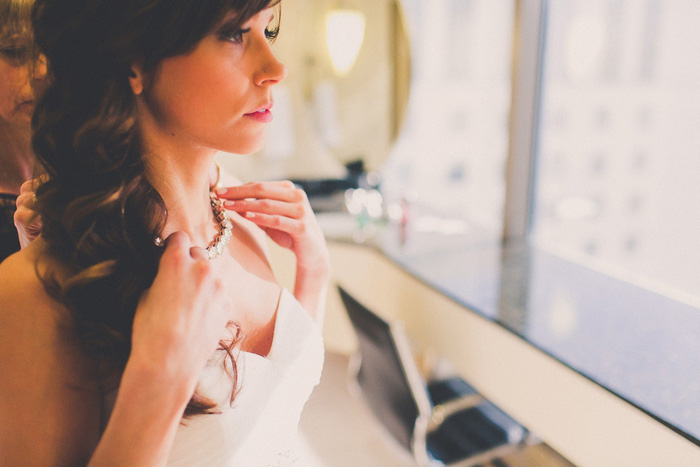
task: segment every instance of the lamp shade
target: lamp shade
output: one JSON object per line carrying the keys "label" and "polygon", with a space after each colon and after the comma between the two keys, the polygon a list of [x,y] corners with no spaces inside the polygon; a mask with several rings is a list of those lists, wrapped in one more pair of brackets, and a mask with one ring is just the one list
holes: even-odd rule
{"label": "lamp shade", "polygon": [[326,17],[326,36],[327,44],[333,68],[338,75],[343,76],[347,75],[352,68],[357,58],[363,42],[366,22],[364,14],[359,10],[338,9],[328,13]]}

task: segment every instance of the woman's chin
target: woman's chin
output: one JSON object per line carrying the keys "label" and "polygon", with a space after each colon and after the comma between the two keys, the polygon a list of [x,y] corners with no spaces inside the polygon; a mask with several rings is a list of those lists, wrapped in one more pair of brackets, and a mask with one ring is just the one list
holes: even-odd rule
{"label": "woman's chin", "polygon": [[247,155],[255,153],[259,151],[264,148],[265,142],[265,138],[260,138],[259,140],[247,142],[244,144],[237,144],[228,150],[223,148],[223,152],[226,152],[234,154]]}

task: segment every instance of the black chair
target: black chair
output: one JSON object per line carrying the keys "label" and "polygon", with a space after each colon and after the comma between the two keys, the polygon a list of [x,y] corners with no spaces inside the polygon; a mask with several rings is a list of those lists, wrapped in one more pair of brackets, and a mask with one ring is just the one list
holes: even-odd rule
{"label": "black chair", "polygon": [[358,337],[359,350],[351,361],[351,369],[365,399],[378,419],[399,443],[411,452],[420,466],[446,465],[472,466],[488,462],[516,450],[528,440],[528,432],[520,424],[479,395],[475,389],[458,377],[426,383],[421,376],[409,347],[402,323],[386,321],[362,305],[342,288],[337,287]]}

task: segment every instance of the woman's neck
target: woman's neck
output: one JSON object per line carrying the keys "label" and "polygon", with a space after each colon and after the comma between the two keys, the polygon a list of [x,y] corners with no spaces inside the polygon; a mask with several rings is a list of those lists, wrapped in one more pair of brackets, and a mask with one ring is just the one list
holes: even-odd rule
{"label": "woman's neck", "polygon": [[152,154],[145,157],[149,180],[164,200],[168,213],[168,220],[162,235],[163,239],[175,231],[183,231],[188,234],[194,245],[206,247],[210,244],[216,231],[216,224],[212,212],[209,199],[209,168],[212,164],[214,152],[211,156],[199,154],[188,158]]}
{"label": "woman's neck", "polygon": [[19,194],[20,187],[23,182],[32,178],[35,176],[35,158],[31,150],[31,146],[29,129],[19,128],[0,122],[0,192],[15,194]]}

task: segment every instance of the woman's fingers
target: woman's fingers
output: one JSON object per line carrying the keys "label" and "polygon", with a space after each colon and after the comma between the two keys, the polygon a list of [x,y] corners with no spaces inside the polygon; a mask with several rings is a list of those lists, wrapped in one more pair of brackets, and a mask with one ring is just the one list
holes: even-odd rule
{"label": "woman's fingers", "polygon": [[[325,285],[330,273],[330,260],[323,233],[315,217],[305,192],[288,180],[278,182],[257,182],[215,190],[216,195],[224,201],[224,207],[239,213],[260,227],[277,244],[292,251],[296,257],[295,297],[309,310],[318,310],[324,298]],[[321,317],[322,312],[314,311],[315,316]]]}
{"label": "woman's fingers", "polygon": [[41,219],[35,211],[36,206],[36,197],[35,192],[42,183],[46,181],[46,176],[42,176],[38,178],[24,182],[20,188],[20,194],[17,198],[16,202],[17,208],[14,215],[14,221],[18,234],[21,248],[26,247],[40,232],[42,226]]}
{"label": "woman's fingers", "polygon": [[242,199],[244,200],[228,201],[224,201],[224,207],[242,214],[247,213],[255,213],[273,215],[278,215],[296,219],[301,219],[306,213],[303,204],[267,199]]}
{"label": "woman's fingers", "polygon": [[276,182],[255,182],[235,187],[222,188],[216,191],[217,195],[224,200],[225,207],[239,213],[263,229],[271,239],[281,246],[291,249],[297,257],[297,266],[304,268],[317,268],[321,264],[325,269],[328,255],[322,232],[316,220],[305,192],[289,181],[280,181]]}
{"label": "woman's fingers", "polygon": [[294,236],[303,234],[305,229],[305,223],[301,220],[277,215],[273,215],[256,212],[246,212],[244,216],[259,226],[265,229],[273,229],[286,232]]}
{"label": "woman's fingers", "polygon": [[231,304],[227,302],[224,283],[209,260],[203,248],[192,245],[188,236],[182,232],[175,232],[167,238],[157,274],[152,286],[143,294],[136,313],[132,335],[133,347],[139,355],[149,355],[152,359],[154,350],[162,358],[161,365],[175,364],[188,374],[196,375],[218,345],[219,341],[226,333],[226,326],[231,317]]}
{"label": "woman's fingers", "polygon": [[164,253],[162,257],[167,259],[169,255],[173,255],[182,254],[190,248],[190,241],[189,236],[185,233],[181,231],[177,231],[168,236],[165,243],[165,248]]}
{"label": "woman's fingers", "polygon": [[294,227],[299,224],[288,220],[302,220],[313,215],[305,192],[297,187],[290,181],[274,181],[272,182],[254,182],[236,187],[223,188],[217,191],[218,196],[224,200],[224,207],[239,213],[261,226],[280,229],[287,231],[287,227]]}
{"label": "woman's fingers", "polygon": [[48,180],[48,175],[44,174],[32,180],[25,181],[20,187],[20,194],[32,193],[31,194],[35,193],[39,186]]}
{"label": "woman's fingers", "polygon": [[243,185],[218,189],[216,193],[219,198],[226,200],[243,200],[248,198],[255,199],[266,199],[290,202],[300,202],[305,198],[305,194],[303,190],[297,187],[290,181],[272,181],[268,182],[251,182]]}

